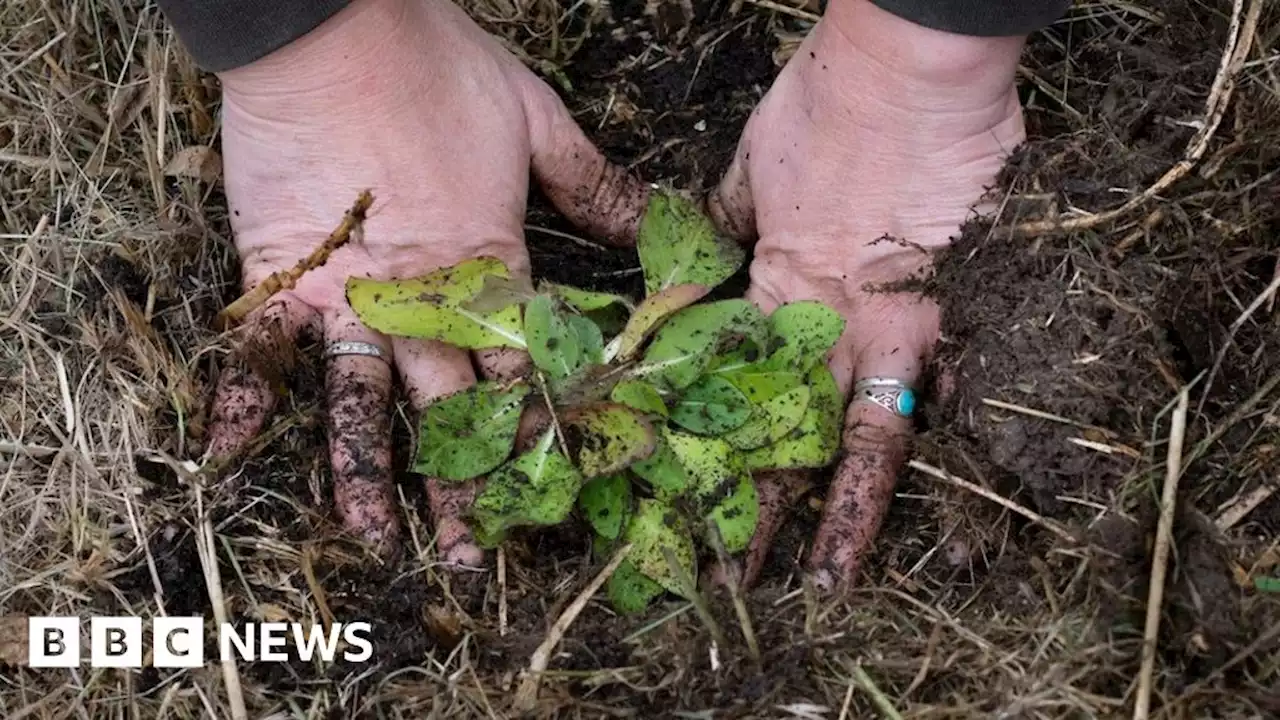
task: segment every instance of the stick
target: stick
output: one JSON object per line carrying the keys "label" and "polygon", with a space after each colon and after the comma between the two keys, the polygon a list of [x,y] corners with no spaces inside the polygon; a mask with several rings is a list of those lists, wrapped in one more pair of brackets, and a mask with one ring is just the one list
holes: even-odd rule
{"label": "stick", "polygon": [[626,558],[632,549],[632,545],[628,544],[620,548],[605,567],[564,611],[549,630],[547,636],[534,652],[517,692],[513,705],[518,712],[527,712],[532,709],[536,702],[541,675],[548,667],[552,654],[565,633],[593,596]]}
{"label": "stick", "polygon": [[1233,322],[1229,328],[1228,335],[1216,356],[1210,372],[1205,382],[1197,408],[1197,412],[1201,412],[1207,399],[1214,380],[1227,353],[1234,344],[1235,335],[1252,314],[1271,298],[1280,290],[1280,273],[1277,273],[1269,284]]}
{"label": "stick", "polygon": [[726,637],[711,613],[706,601],[698,591],[694,580],[682,567],[671,548],[664,546],[662,550],[665,561],[681,588],[682,592],[693,605],[696,613],[705,625],[712,636],[713,644],[712,653],[716,652],[714,646],[727,649],[728,643]]}
{"label": "stick", "polygon": [[863,691],[868,694],[882,715],[889,720],[902,720],[902,716],[865,671],[860,665],[853,665],[852,670],[854,678]]}
{"label": "stick", "polygon": [[[202,487],[195,483],[197,506],[200,526],[197,538],[197,548],[216,624],[220,628],[227,623],[225,602],[217,560],[211,516],[204,509]],[[233,720],[248,720],[248,715],[234,653],[228,653],[221,661],[222,673]]]}
{"label": "stick", "polygon": [[738,579],[732,571],[732,564],[718,527],[713,519],[708,518],[709,538],[719,561],[725,573],[726,584],[739,621],[742,633],[752,659],[758,663],[761,659],[761,655],[748,608],[738,586]]}
{"label": "stick", "polygon": [[1133,715],[1134,720],[1144,720],[1148,719],[1152,688],[1157,641],[1174,517],[1177,490],[1182,468],[1182,456],[1189,400],[1189,390],[1185,387],[1180,391],[1173,417],[1166,463],[1166,473],[1161,500],[1161,505],[1147,605],[1138,692]]}
{"label": "stick", "polygon": [[1059,524],[1015,502],[973,483],[934,466],[918,460],[913,459],[907,462],[909,467],[974,493],[1026,518],[1045,527],[1061,538],[1072,543],[1080,542],[1075,536]]}
{"label": "stick", "polygon": [[305,272],[316,268],[326,263],[331,254],[348,242],[353,231],[362,224],[373,201],[373,197],[367,189],[361,193],[351,208],[347,211],[338,227],[307,257],[301,260],[291,269],[276,272],[242,295],[221,311],[215,319],[216,325],[222,330],[230,329],[280,291],[292,289]]}
{"label": "stick", "polygon": [[1091,228],[1118,218],[1141,206],[1186,176],[1205,153],[1224,116],[1235,87],[1235,79],[1250,51],[1262,5],[1262,0],[1251,0],[1247,14],[1242,23],[1244,0],[1234,0],[1228,34],[1219,69],[1212,84],[1201,127],[1188,143],[1183,158],[1167,170],[1153,185],[1116,208],[1092,215],[1065,220],[1047,219],[1023,223],[1012,228],[1011,234],[1018,237],[1030,237],[1054,231],[1073,231]]}
{"label": "stick", "polygon": [[1221,506],[1215,523],[1219,530],[1224,532],[1231,528],[1260,505],[1271,497],[1277,490],[1276,485],[1262,484],[1245,495],[1237,497]]}
{"label": "stick", "polygon": [[497,551],[497,575],[499,587],[499,606],[498,610],[499,628],[500,636],[506,637],[508,622],[507,584],[506,577],[506,559],[504,549],[500,546]]}

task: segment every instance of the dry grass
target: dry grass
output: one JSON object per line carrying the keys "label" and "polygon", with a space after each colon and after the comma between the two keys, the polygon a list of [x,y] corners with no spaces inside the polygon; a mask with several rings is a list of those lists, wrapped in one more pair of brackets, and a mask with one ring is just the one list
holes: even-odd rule
{"label": "dry grass", "polygon": [[[368,667],[262,666],[237,668],[249,717],[501,718],[546,629],[595,574],[581,559],[512,549],[501,593],[512,605],[511,633],[497,633],[498,582],[470,601],[435,570],[420,496],[409,483],[401,489],[414,553],[402,567],[378,568],[368,552],[336,537],[326,514],[328,486],[315,403],[302,396],[280,414],[277,439],[222,486],[196,489],[179,462],[197,456],[204,433],[211,378],[227,348],[212,318],[238,292],[234,255],[213,159],[200,150],[216,140],[217,85],[193,67],[153,7],[123,0],[11,0],[0,7],[0,718],[233,717],[224,672],[215,662],[193,671],[35,671],[8,664],[22,639],[6,616],[211,613],[211,581],[195,542],[206,522],[220,560],[218,587],[236,618],[317,621],[331,617],[384,621],[377,663]],[[817,600],[784,571],[748,600],[765,671],[751,664],[733,607],[725,600],[712,608],[730,640],[713,671],[706,628],[687,607],[673,602],[638,621],[618,619],[594,601],[566,636],[542,683],[541,710],[562,717],[707,717],[731,716],[768,718],[947,717],[1128,717],[1133,704],[1142,634],[1114,623],[1114,597],[1092,572],[1098,550],[1022,529],[984,499],[910,475],[899,492],[920,517],[897,511],[865,587],[842,601]],[[1168,648],[1156,661],[1154,706],[1161,717],[1263,717],[1280,712],[1280,625],[1257,627],[1224,657],[1197,658],[1194,648]],[[472,10],[530,64],[552,78],[579,55],[583,29],[601,10],[598,3],[561,0],[473,0]],[[1237,94],[1250,97],[1255,116],[1231,116],[1232,134],[1247,143],[1249,123],[1280,123],[1279,19],[1274,6],[1264,12]],[[1122,44],[1164,22],[1159,3],[1081,2],[1070,22]],[[1022,72],[1060,121],[1078,129],[1094,121],[1094,108],[1071,106],[1063,87],[1107,79],[1076,75],[1071,61],[1026,64]],[[1225,538],[1235,562],[1255,575],[1280,562],[1279,540],[1242,525]],[[747,2],[738,12],[762,16],[786,53],[804,28],[781,21],[767,3]],[[577,103],[584,126],[602,128],[621,105],[601,95]],[[1256,157],[1218,144],[1205,157],[1217,170]],[[988,574],[943,561],[960,543],[970,547]],[[1100,517],[1133,508],[1129,499],[1081,498]],[[1244,590],[1252,618],[1275,617],[1275,600]],[[1202,23],[1225,25],[1231,3],[1214,2],[1197,11]],[[1210,66],[1186,92],[1205,98],[1214,68]],[[1212,215],[1176,218],[1199,228],[1218,222]],[[299,373],[316,372],[304,358]]]}

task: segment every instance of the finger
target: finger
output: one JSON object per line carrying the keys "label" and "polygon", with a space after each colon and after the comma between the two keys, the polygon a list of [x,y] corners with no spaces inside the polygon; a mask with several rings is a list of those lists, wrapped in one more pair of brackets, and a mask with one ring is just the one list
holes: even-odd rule
{"label": "finger", "polygon": [[749,145],[747,139],[748,135],[745,131],[730,165],[720,183],[709,195],[706,202],[708,214],[720,231],[741,242],[748,243],[755,239],[757,232],[754,204],[748,174]]}
{"label": "finger", "polygon": [[384,556],[398,549],[400,527],[396,515],[392,489],[390,412],[392,351],[385,339],[363,326],[349,309],[344,307],[325,313],[325,344],[343,341],[372,343],[382,348],[383,356],[342,355],[329,359],[326,374],[326,389],[330,422],[329,449],[334,481],[334,502],[344,528],[375,546]]}
{"label": "finger", "polygon": [[[406,338],[393,338],[395,361],[413,406],[420,412],[442,397],[461,391],[474,384],[475,375],[465,351],[435,341]],[[477,482],[449,483],[429,477],[427,481],[428,503],[436,533],[436,550],[441,562],[451,566],[478,567],[483,566],[484,556],[464,518],[476,495]]]}
{"label": "finger", "polygon": [[751,587],[756,583],[767,559],[777,532],[781,527],[791,506],[809,487],[809,472],[797,470],[760,472],[754,479],[757,491],[759,512],[755,532],[741,561],[731,561],[731,567],[725,567],[717,561],[710,570],[712,582],[723,585],[731,579],[741,587]]}
{"label": "finger", "polygon": [[[847,409],[842,440],[843,457],[837,466],[826,498],[822,517],[808,564],[815,584],[825,590],[852,583],[881,526],[892,496],[898,473],[906,458],[911,436],[912,421],[870,401],[855,396]],[[856,378],[891,377],[913,385],[919,376],[929,347],[914,333],[929,326],[934,311],[928,306],[918,306],[915,312],[890,316],[902,323],[902,332],[887,332],[860,353],[850,375]]]}
{"label": "finger", "polygon": [[205,457],[226,457],[241,451],[262,429],[276,404],[277,396],[273,386],[287,368],[300,330],[317,319],[314,312],[290,293],[283,293],[249,316],[241,329],[242,342],[235,351],[233,361],[220,374],[213,402],[209,442]]}
{"label": "finger", "polygon": [[530,82],[525,104],[530,126],[533,172],[550,201],[572,222],[598,238],[619,246],[632,245],[648,202],[648,188],[637,176],[608,161],[586,136],[556,94],[544,82]]}
{"label": "finger", "polygon": [[[802,470],[760,472],[755,478],[759,512],[756,527],[743,560],[728,569],[717,562],[712,567],[710,573],[712,580],[718,584],[723,584],[732,578],[743,587],[749,587],[755,584],[766,560],[774,538],[791,506],[808,485],[810,473]],[[765,314],[771,313],[779,304],[775,297],[759,285],[751,285],[745,294],[746,298],[760,307]]]}
{"label": "finger", "polygon": [[528,353],[512,348],[494,348],[476,351],[473,354],[481,376],[488,380],[504,383],[514,380],[529,373],[532,368],[532,362]]}

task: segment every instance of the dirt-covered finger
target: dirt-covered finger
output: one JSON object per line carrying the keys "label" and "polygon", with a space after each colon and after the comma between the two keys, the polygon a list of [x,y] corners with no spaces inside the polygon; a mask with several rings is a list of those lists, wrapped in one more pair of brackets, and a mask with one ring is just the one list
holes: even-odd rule
{"label": "dirt-covered finger", "polygon": [[[394,338],[396,364],[413,405],[420,413],[439,398],[464,390],[475,382],[475,373],[466,352],[436,341],[402,338]],[[483,565],[484,556],[463,517],[475,499],[477,482],[449,483],[436,478],[427,478],[428,503],[435,529],[435,553],[442,563],[453,566],[476,567]]]}
{"label": "dirt-covered finger", "polygon": [[329,312],[325,319],[325,345],[342,341],[368,342],[381,348],[383,356],[342,355],[327,359],[326,394],[328,401],[330,458],[334,480],[334,502],[344,528],[379,548],[382,553],[389,554],[398,549],[400,530],[392,488],[390,405],[392,382],[390,364],[393,358],[390,345],[382,337],[366,328],[347,310]]}
{"label": "dirt-covered finger", "polygon": [[873,403],[855,400],[848,408],[842,440],[843,456],[838,464],[826,497],[823,514],[808,563],[815,585],[827,590],[854,582],[862,561],[871,548],[889,506],[898,474],[905,461],[910,443],[911,424],[909,419],[900,417]]}
{"label": "dirt-covered finger", "polygon": [[317,314],[291,295],[283,294],[250,315],[237,333],[235,349],[219,377],[212,406],[209,440],[206,457],[226,457],[241,451],[261,430],[274,409],[277,397],[275,390],[289,370],[296,352],[295,343],[303,327],[313,322]]}
{"label": "dirt-covered finger", "polygon": [[729,167],[721,181],[709,194],[706,200],[706,210],[720,231],[740,242],[749,243],[756,239],[757,232],[754,203],[747,169],[749,154],[748,143],[745,132]]}
{"label": "dirt-covered finger", "polygon": [[766,561],[774,539],[792,506],[809,487],[808,472],[800,470],[785,470],[758,473],[755,478],[759,509],[757,525],[744,556],[733,561],[734,568],[726,568],[717,562],[709,573],[714,582],[722,584],[733,578],[743,587],[751,587],[756,583]]}
{"label": "dirt-covered finger", "polygon": [[552,203],[572,222],[594,236],[613,245],[624,246],[633,244],[648,201],[648,186],[633,173],[609,161],[587,137],[551,88],[539,81],[530,81],[526,97],[532,145],[532,167],[537,180]]}
{"label": "dirt-covered finger", "polygon": [[529,373],[532,368],[532,362],[527,352],[511,348],[494,348],[475,351],[473,354],[480,376],[487,380],[499,382],[508,382]]}

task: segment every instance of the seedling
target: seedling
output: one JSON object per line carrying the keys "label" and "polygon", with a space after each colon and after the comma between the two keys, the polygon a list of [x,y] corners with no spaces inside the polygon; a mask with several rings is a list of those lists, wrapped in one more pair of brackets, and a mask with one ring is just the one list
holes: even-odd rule
{"label": "seedling", "polygon": [[[655,190],[638,233],[638,249],[646,295],[637,305],[625,297],[544,282],[536,286],[512,277],[503,262],[491,257],[473,259],[412,279],[385,282],[351,277],[345,286],[349,304],[369,327],[391,335],[439,340],[469,350],[504,347],[528,351],[535,368],[525,377],[503,383],[484,382],[432,404],[422,416],[414,471],[450,483],[488,477],[468,516],[479,544],[495,548],[516,528],[556,525],[568,521],[576,508],[592,529],[596,551],[606,555],[617,542],[633,543],[632,553],[607,581],[610,600],[622,612],[640,611],[664,591],[685,594],[667,554],[691,577],[696,577],[697,548],[713,524],[730,554],[744,551],[758,523],[758,505],[753,470],[821,467],[832,462],[838,447],[843,399],[824,360],[845,327],[839,313],[817,302],[786,303],[767,316],[745,299],[698,302],[742,267],[744,251],[720,235],[694,204],[674,192]],[[550,407],[551,422],[529,450],[513,456],[522,411],[532,403]]]}

